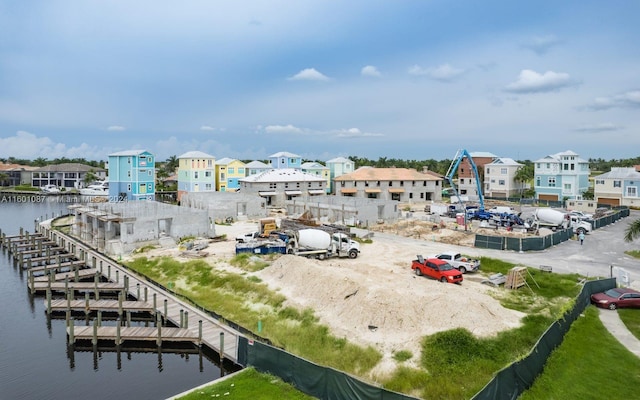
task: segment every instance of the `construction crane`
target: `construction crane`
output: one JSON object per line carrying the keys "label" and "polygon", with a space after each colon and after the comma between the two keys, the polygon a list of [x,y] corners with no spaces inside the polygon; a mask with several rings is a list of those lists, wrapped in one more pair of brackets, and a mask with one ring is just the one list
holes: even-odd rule
{"label": "construction crane", "polygon": [[[470,154],[464,149],[458,149],[456,156],[452,162],[445,177],[449,184],[452,188],[460,204],[465,208],[454,181],[454,177],[458,169],[460,163],[464,157],[467,157],[476,181],[477,191],[479,198],[479,208],[476,213],[477,216],[483,217],[485,213],[484,200],[481,183],[480,180],[478,170]],[[467,215],[465,210],[465,219]]]}

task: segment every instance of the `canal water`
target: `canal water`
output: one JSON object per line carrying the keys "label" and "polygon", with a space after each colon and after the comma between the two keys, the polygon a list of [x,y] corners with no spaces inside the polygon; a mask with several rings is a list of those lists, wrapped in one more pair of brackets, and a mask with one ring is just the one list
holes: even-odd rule
{"label": "canal water", "polygon": [[[56,400],[81,399],[104,400],[145,399],[165,399],[189,389],[219,378],[222,374],[212,358],[194,348],[159,352],[151,347],[150,352],[123,348],[119,353],[110,348],[93,349],[90,343],[84,348],[77,347],[72,351],[68,349],[65,320],[46,317],[43,295],[31,296],[27,290],[26,273],[13,265],[13,261],[6,252],[0,252],[0,399],[6,400],[21,399],[49,399]],[[35,232],[34,220],[38,218],[49,218],[66,213],[68,204],[60,199],[49,198],[33,201],[0,197],[0,229],[7,235],[18,234],[21,227],[30,232]]]}

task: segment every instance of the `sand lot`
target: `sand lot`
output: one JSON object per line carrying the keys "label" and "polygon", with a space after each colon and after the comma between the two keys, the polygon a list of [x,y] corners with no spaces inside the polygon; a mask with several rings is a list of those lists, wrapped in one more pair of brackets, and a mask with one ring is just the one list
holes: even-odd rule
{"label": "sand lot", "polygon": [[[316,260],[290,255],[283,255],[266,268],[254,273],[274,290],[288,297],[287,305],[303,308],[312,308],[322,323],[330,327],[332,333],[355,343],[374,346],[384,354],[383,361],[374,373],[378,376],[394,368],[393,351],[408,350],[414,354],[413,360],[419,360],[421,337],[457,327],[466,328],[478,336],[490,336],[497,332],[518,326],[524,314],[502,307],[491,294],[501,290],[480,283],[480,273],[468,273],[461,285],[443,283],[415,275],[410,267],[412,259],[425,249],[416,249],[415,243],[400,236],[381,235],[377,238],[374,232],[373,243],[361,245],[361,255],[355,259],[340,259]],[[216,234],[227,234],[227,241],[210,243],[204,251],[208,254],[204,259],[220,268],[235,269],[224,262],[235,255],[235,235],[257,230],[257,223],[249,221],[216,226]],[[437,239],[443,241],[461,233],[454,230],[440,229],[435,233],[429,226],[424,237],[424,241]],[[180,251],[176,248],[155,249],[153,255],[168,255],[179,259]]]}

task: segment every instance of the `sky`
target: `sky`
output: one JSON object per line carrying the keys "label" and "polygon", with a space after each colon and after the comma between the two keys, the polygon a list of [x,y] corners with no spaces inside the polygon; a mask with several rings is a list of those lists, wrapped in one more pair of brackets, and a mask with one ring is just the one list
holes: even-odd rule
{"label": "sky", "polygon": [[458,149],[532,161],[571,149],[583,158],[624,159],[640,156],[640,1],[581,1],[309,0],[229,1],[207,0],[0,0],[0,158],[82,158],[105,161],[110,153],[126,150],[148,150],[161,160],[197,149],[218,158],[229,157],[244,160],[264,159],[280,150],[294,153],[306,160],[324,161],[341,156],[417,160],[454,158]]}

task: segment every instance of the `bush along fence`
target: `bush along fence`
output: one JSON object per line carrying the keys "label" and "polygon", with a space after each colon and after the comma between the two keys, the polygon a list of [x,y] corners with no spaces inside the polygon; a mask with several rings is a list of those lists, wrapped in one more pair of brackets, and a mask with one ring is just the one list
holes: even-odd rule
{"label": "bush along fence", "polygon": [[617,286],[615,278],[586,282],[576,300],[574,307],[561,318],[553,323],[540,338],[530,353],[525,358],[510,365],[497,373],[491,381],[479,392],[471,400],[487,400],[516,399],[533,384],[538,375],[543,371],[544,365],[554,349],[561,344],[572,323],[574,322],[590,303],[590,294],[601,292]]}
{"label": "bush along fence", "polygon": [[[575,234],[571,228],[564,230],[559,230],[549,235],[541,237],[520,238],[475,234],[474,246],[478,248],[484,248],[500,250],[529,251],[543,250],[568,240]],[[620,208],[615,213],[591,221],[592,229],[598,229],[615,222],[622,218],[629,216],[631,211],[627,208]]]}

